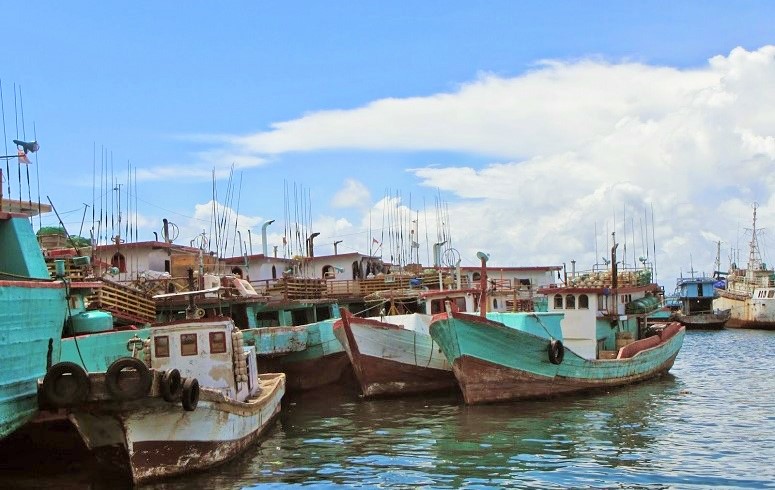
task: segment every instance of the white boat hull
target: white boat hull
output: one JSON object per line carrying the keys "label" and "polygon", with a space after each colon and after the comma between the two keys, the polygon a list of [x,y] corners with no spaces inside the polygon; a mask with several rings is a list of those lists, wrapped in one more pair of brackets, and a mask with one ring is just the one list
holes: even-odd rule
{"label": "white boat hull", "polygon": [[101,461],[129,472],[134,484],[208,468],[224,462],[240,453],[268,430],[281,408],[281,399],[285,391],[285,379],[283,374],[261,375],[262,394],[244,403],[226,399],[218,391],[202,388],[199,403],[195,411],[186,411],[178,404],[171,404],[158,397],[149,397],[129,402],[103,402],[85,405],[71,412],[70,417],[87,445]]}

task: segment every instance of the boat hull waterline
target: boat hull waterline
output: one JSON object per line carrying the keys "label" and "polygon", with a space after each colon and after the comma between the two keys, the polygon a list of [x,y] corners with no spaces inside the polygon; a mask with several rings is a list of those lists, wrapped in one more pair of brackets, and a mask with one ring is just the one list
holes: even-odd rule
{"label": "boat hull waterline", "polygon": [[617,359],[585,359],[566,348],[561,364],[552,364],[547,355],[548,339],[508,327],[496,322],[469,315],[452,313],[439,316],[431,326],[431,332],[452,364],[454,373],[458,381],[466,403],[471,404],[550,397],[580,392],[603,389],[635,383],[667,373],[672,366],[683,342],[685,328],[676,323],[665,331],[665,338],[638,341],[623,349],[638,350],[640,341],[658,345],[635,352],[632,357]]}

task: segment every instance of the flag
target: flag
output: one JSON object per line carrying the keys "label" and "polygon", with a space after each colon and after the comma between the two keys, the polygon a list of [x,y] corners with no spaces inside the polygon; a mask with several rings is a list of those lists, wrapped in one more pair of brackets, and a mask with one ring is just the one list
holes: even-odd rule
{"label": "flag", "polygon": [[30,164],[31,164],[31,162],[27,157],[26,153],[21,149],[17,149],[17,154],[19,161],[19,163]]}
{"label": "flag", "polygon": [[283,236],[282,241],[284,246],[287,245],[287,240],[285,236]]}
{"label": "flag", "polygon": [[373,243],[380,244],[382,243],[380,242],[375,238],[373,238]]}

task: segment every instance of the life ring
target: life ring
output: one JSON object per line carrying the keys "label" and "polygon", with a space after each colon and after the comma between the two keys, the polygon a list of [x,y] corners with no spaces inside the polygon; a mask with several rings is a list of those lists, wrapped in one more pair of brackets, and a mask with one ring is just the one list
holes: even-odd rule
{"label": "life ring", "polygon": [[170,402],[174,401],[175,397],[180,394],[182,387],[182,379],[178,369],[170,369],[163,373],[160,383],[160,391],[165,401]]}
{"label": "life ring", "polygon": [[564,356],[564,347],[561,341],[557,340],[552,340],[549,344],[548,351],[549,361],[553,364],[558,365],[562,363]]}
{"label": "life ring", "polygon": [[[143,361],[139,359],[131,357],[123,357],[113,362],[108,368],[105,375],[105,383],[107,391],[114,399],[121,400],[130,400],[139,398],[145,395],[149,392],[153,379],[150,371]],[[135,375],[130,377],[123,370],[134,371]]]}
{"label": "life ring", "polygon": [[87,397],[90,391],[90,384],[88,375],[82,367],[72,362],[61,362],[52,366],[47,372],[43,380],[42,387],[42,391],[46,401],[56,407],[63,407],[75,405],[84,401]]}
{"label": "life ring", "polygon": [[181,400],[184,410],[189,411],[194,411],[196,408],[199,400],[200,390],[198,380],[195,378],[186,378],[183,383],[181,395]]}

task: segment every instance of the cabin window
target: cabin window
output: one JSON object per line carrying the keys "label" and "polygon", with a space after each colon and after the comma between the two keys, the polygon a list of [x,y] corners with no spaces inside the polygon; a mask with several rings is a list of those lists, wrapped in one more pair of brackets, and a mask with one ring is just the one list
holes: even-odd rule
{"label": "cabin window", "polygon": [[154,353],[155,357],[169,357],[169,336],[155,336],[154,339]]}
{"label": "cabin window", "polygon": [[557,293],[554,297],[554,309],[563,309],[563,299],[562,295],[558,294]]}
{"label": "cabin window", "polygon": [[775,290],[769,290],[767,296],[768,298],[772,298],[775,297]]}
{"label": "cabin window", "polygon": [[598,295],[597,299],[598,301],[598,311],[605,311],[607,307],[607,303],[606,296],[602,295]]}
{"label": "cabin window", "polygon": [[172,272],[171,271],[171,264],[170,260],[165,260],[164,263],[164,271],[168,273]]}
{"label": "cabin window", "polygon": [[360,264],[356,261],[355,260],[352,264],[352,276],[353,280],[356,280],[361,278],[361,273]]}
{"label": "cabin window", "polygon": [[330,265],[327,265],[322,268],[322,278],[325,279],[334,279],[336,276],[334,268]]}
{"label": "cabin window", "polygon": [[481,280],[481,273],[479,272],[473,272],[472,277],[472,281],[476,282]]}
{"label": "cabin window", "polygon": [[585,294],[580,294],[578,300],[578,308],[581,309],[589,309],[589,300],[587,295]]}
{"label": "cabin window", "polygon": [[210,354],[226,353],[227,349],[226,344],[226,339],[225,332],[209,332]]}
{"label": "cabin window", "polygon": [[703,285],[701,284],[697,284],[697,295],[698,297],[702,297],[704,296],[703,291]]}
{"label": "cabin window", "polygon": [[493,301],[493,309],[497,309],[498,307],[498,305],[497,298],[494,298]]}
{"label": "cabin window", "polygon": [[457,297],[459,298],[454,298],[454,304],[457,305],[457,310],[461,312],[466,312],[466,299],[462,297]]}
{"label": "cabin window", "polygon": [[575,296],[570,294],[566,296],[565,301],[565,305],[566,309],[575,309]]}
{"label": "cabin window", "polygon": [[272,279],[277,279],[277,270],[275,265],[273,265],[272,268]]}
{"label": "cabin window", "polygon": [[631,294],[626,294],[619,297],[621,298],[620,301],[622,304],[626,304],[631,302],[632,301]]}
{"label": "cabin window", "polygon": [[181,350],[181,356],[190,356],[198,354],[197,347],[197,334],[180,334]]}

